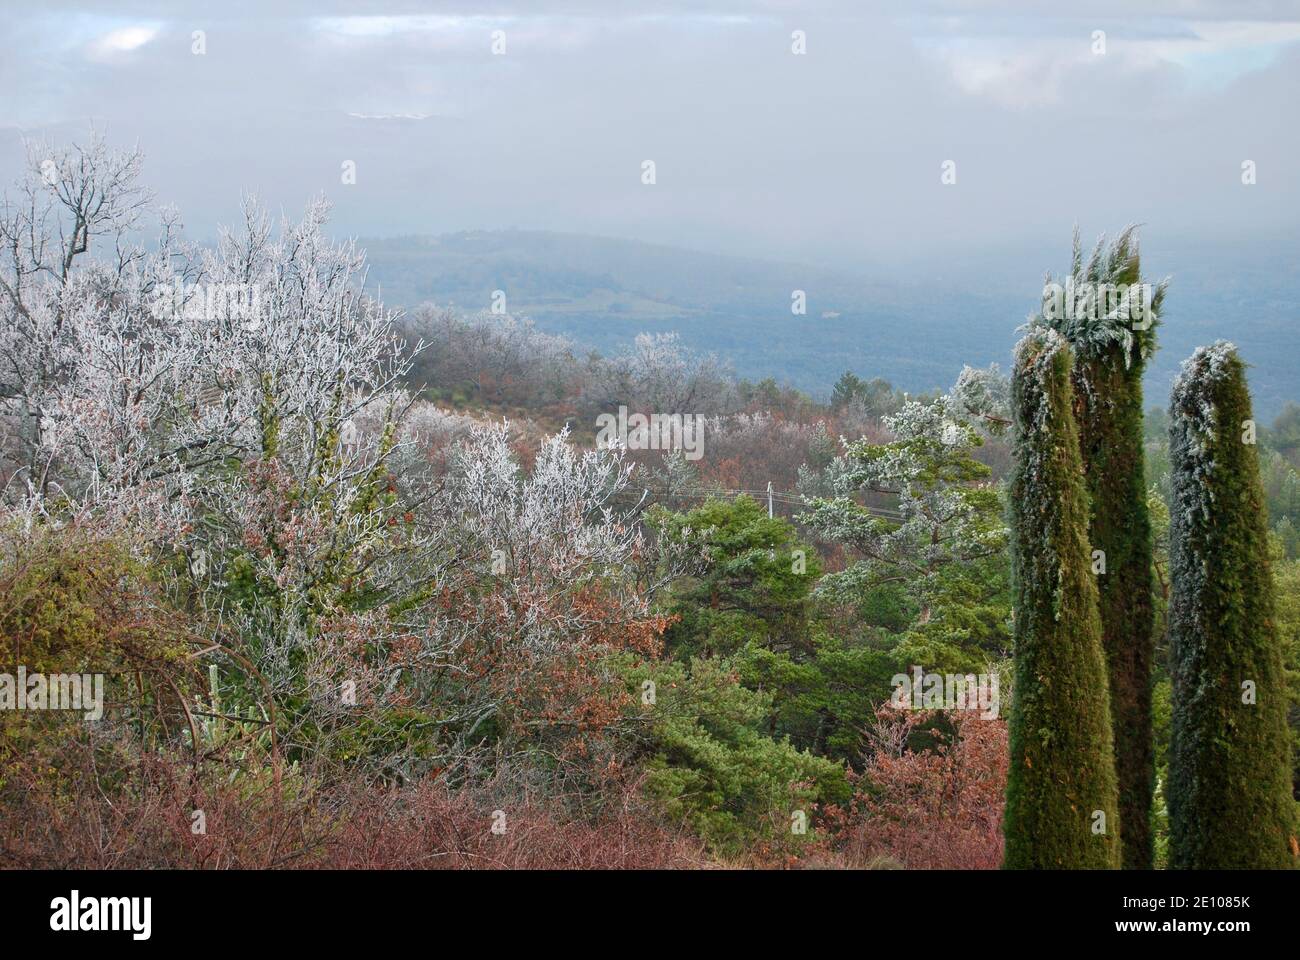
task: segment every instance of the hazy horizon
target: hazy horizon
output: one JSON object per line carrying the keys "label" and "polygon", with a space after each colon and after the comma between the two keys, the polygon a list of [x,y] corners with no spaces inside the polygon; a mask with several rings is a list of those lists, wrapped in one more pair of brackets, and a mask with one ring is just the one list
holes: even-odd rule
{"label": "hazy horizon", "polygon": [[[132,0],[107,5],[58,1],[6,18],[0,36],[10,54],[0,66],[0,175],[9,183],[21,162],[20,137],[84,138],[92,122],[117,143],[140,143],[158,198],[178,205],[191,235],[206,237],[232,218],[245,191],[292,215],[320,191],[335,205],[334,230],[347,235],[386,236],[516,228],[594,234],[783,261],[947,272],[982,259],[1043,250],[1033,272],[1058,268],[1076,222],[1086,238],[1140,221],[1151,254],[1191,238],[1207,250],[1295,239],[1300,199],[1294,164],[1300,133],[1282,120],[1300,83],[1300,7],[1293,3],[1155,2],[1093,4],[1096,14],[1044,15],[1028,3],[929,2],[911,5],[825,3],[479,4],[392,2],[370,5],[363,16],[343,3],[223,4],[221,8]],[[1243,187],[1241,163],[1256,164],[1257,183]],[[640,182],[644,160],[656,163],[655,185]],[[355,163],[355,184],[340,183],[343,163]],[[940,183],[944,162],[955,163],[956,183]],[[803,31],[805,54],[791,52],[795,30]],[[1094,31],[1105,31],[1105,53],[1096,53]],[[191,52],[202,30],[204,54]]]}

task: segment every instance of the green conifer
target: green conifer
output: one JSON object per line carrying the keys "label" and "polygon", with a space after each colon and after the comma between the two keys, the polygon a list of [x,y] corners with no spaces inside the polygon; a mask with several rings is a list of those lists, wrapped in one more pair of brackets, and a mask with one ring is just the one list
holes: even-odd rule
{"label": "green conifer", "polygon": [[1267,535],[1267,510],[1260,478],[1250,399],[1242,364],[1233,345],[1222,341],[1197,350],[1184,364],[1171,398],[1171,555],[1170,654],[1173,685],[1173,711],[1169,774],[1170,866],[1176,869],[1282,868],[1294,865],[1294,802],[1291,795],[1291,749],[1286,720],[1287,697],[1281,641],[1276,627]]}
{"label": "green conifer", "polygon": [[1154,785],[1152,697],[1153,621],[1152,546],[1145,477],[1142,378],[1146,362],[1155,349],[1155,332],[1167,284],[1143,284],[1134,227],[1126,228],[1111,245],[1099,240],[1086,262],[1075,231],[1071,276],[1045,292],[1043,320],[1066,337],[1074,357],[1073,378],[1082,465],[1090,503],[1089,539],[1094,551],[1103,644],[1107,661],[1124,868],[1151,869],[1154,854],[1150,815]]}
{"label": "green conifer", "polygon": [[1087,530],[1089,514],[1073,414],[1070,349],[1060,333],[1041,327],[1033,328],[1017,347],[1012,382],[1015,458],[1011,489],[1012,555],[1015,597],[1015,682],[1010,727],[1010,765],[1004,821],[1006,868],[1119,868],[1120,860],[1119,828],[1107,676]]}

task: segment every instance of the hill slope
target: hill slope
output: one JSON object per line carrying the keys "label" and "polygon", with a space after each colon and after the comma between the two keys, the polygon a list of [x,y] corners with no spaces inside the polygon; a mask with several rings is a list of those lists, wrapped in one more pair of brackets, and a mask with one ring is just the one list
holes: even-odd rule
{"label": "hill slope", "polygon": [[[998,276],[964,284],[951,280],[920,284],[883,272],[858,274],[798,264],[730,257],[622,239],[543,232],[508,230],[362,240],[371,261],[371,282],[380,286],[387,302],[410,307],[429,300],[473,311],[489,307],[494,289],[505,291],[509,311],[533,317],[539,326],[606,353],[616,352],[639,332],[677,331],[685,343],[728,359],[738,374],[755,379],[770,376],[822,395],[846,368],[866,376],[882,376],[904,389],[921,391],[949,385],[964,365],[1006,364],[1019,326],[1036,305],[1037,283],[1045,267],[1065,267],[1045,251],[1043,264],[999,263]],[[1163,406],[1177,365],[1196,345],[1222,337],[1233,339],[1253,365],[1252,384],[1261,416],[1271,417],[1287,399],[1300,399],[1300,353],[1295,346],[1300,280],[1296,258],[1282,253],[1264,265],[1246,256],[1235,262],[1184,252],[1174,258],[1153,246],[1146,260],[1177,274],[1166,305],[1168,320],[1161,332],[1162,346],[1147,377],[1147,404]],[[807,314],[792,315],[791,298],[794,290],[806,292]],[[1009,280],[1024,274],[1023,291]]]}

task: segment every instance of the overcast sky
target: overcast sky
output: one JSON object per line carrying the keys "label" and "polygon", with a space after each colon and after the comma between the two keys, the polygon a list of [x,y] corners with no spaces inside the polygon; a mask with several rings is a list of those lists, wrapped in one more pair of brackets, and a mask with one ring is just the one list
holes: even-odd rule
{"label": "overcast sky", "polygon": [[[201,237],[232,217],[242,191],[255,191],[275,207],[296,210],[316,190],[333,199],[340,232],[373,235],[512,227],[601,233],[720,251],[847,265],[983,255],[1050,242],[1063,248],[1076,220],[1087,235],[1139,220],[1160,236],[1258,237],[1294,231],[1300,220],[1300,4],[1246,0],[1118,0],[1088,4],[943,0],[885,4],[857,2],[375,2],[174,2],[6,2],[0,25],[0,176],[13,178],[23,136],[82,137],[92,121],[117,142],[139,141],[148,156],[146,175],[161,199],[179,205],[191,233]],[[1241,164],[1255,162],[1258,183],[1243,187]],[[356,185],[340,183],[343,162],[356,162]],[[656,185],[640,182],[644,160],[656,162]],[[794,30],[806,34],[806,55],[791,52]],[[955,162],[956,184],[940,183],[946,160]],[[493,31],[504,31],[505,54],[493,54]],[[1097,30],[1105,32],[1105,53],[1093,52]],[[201,29],[207,53],[191,52]]]}

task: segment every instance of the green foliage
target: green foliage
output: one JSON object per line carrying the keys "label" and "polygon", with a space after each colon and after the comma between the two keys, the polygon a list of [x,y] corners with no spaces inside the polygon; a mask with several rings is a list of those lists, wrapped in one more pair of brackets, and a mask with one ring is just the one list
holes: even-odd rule
{"label": "green foliage", "polygon": [[1091,509],[1090,544],[1104,554],[1105,570],[1097,576],[1104,651],[1107,657],[1117,779],[1119,788],[1124,865],[1126,869],[1150,869],[1153,855],[1149,824],[1154,778],[1151,707],[1153,632],[1151,529],[1148,516],[1142,436],[1141,362],[1137,360],[1126,366],[1116,351],[1100,355],[1076,367],[1076,385],[1085,379],[1093,391],[1079,420],[1080,444]]}
{"label": "green foliage", "polygon": [[1267,434],[1268,446],[1279,453],[1294,465],[1300,465],[1300,404],[1289,401],[1275,419]]}
{"label": "green foliage", "polygon": [[683,515],[658,509],[650,519],[664,540],[701,550],[706,562],[697,576],[681,580],[674,587],[667,611],[679,618],[664,636],[669,652],[685,660],[698,655],[731,655],[750,642],[774,649],[810,649],[808,627],[811,588],[820,574],[820,565],[811,547],[799,541],[792,525],[782,518],[768,518],[765,508],[746,495],[731,501],[711,500]]}
{"label": "green foliage", "polygon": [[[1260,451],[1260,474],[1268,510],[1268,515],[1273,523],[1273,530],[1279,537],[1284,556],[1293,559],[1300,555],[1300,475],[1291,462],[1275,449],[1265,449]],[[1261,438],[1264,443],[1270,443],[1272,435],[1271,430]]]}
{"label": "green foliage", "polygon": [[[695,659],[688,664],[677,661],[626,663],[623,673],[635,698],[639,751],[646,761],[646,791],[669,819],[687,823],[718,852],[735,853],[761,840],[784,850],[815,838],[814,814],[819,804],[846,804],[851,793],[842,765],[793,748],[788,741],[770,738],[762,728],[771,711],[771,696],[741,686],[733,664],[727,660]],[[796,835],[791,828],[793,814],[801,809],[807,817],[808,833]],[[646,680],[654,682],[655,703],[642,703]]]}
{"label": "green foliage", "polygon": [[1010,654],[1010,577],[1005,555],[1000,552],[995,556],[976,558],[941,569],[931,580],[932,613],[929,619],[921,617],[909,624],[892,652],[900,665],[923,665],[929,670],[947,673],[981,672],[990,663]]}
{"label": "green foliage", "polygon": [[887,380],[880,378],[866,380],[847,370],[840,377],[833,386],[830,402],[832,410],[839,411],[853,404],[859,405],[867,415],[879,417],[896,412],[902,406],[903,400]]}
{"label": "green foliage", "polygon": [[[1107,659],[1117,781],[1119,790],[1124,868],[1150,869],[1153,854],[1149,825],[1154,778],[1151,709],[1153,638],[1151,531],[1147,508],[1142,383],[1146,360],[1153,352],[1165,284],[1152,284],[1148,317],[1082,320],[1059,317],[1047,322],[1068,338],[1074,360],[1072,373],[1081,457],[1090,507],[1089,540],[1093,549],[1102,551],[1105,567],[1097,578],[1103,645]],[[1109,246],[1100,241],[1085,265],[1076,230],[1072,278],[1075,284],[1112,285],[1119,290],[1139,288],[1142,280],[1138,245],[1131,226]]]}
{"label": "green foliage", "polygon": [[670,654],[683,662],[705,656],[729,656],[746,688],[761,692],[769,708],[761,727],[774,738],[788,737],[796,746],[838,760],[857,762],[861,751],[861,731],[873,722],[875,707],[888,698],[892,688],[888,679],[899,670],[897,659],[879,642],[843,640],[825,631],[812,618],[811,588],[821,570],[812,548],[798,540],[793,526],[783,518],[769,518],[761,505],[744,496],[730,502],[713,500],[683,515],[659,511],[651,517],[662,538],[700,549],[706,559],[695,576],[677,581],[666,608],[677,620],[664,634]]}
{"label": "green foliage", "polygon": [[744,685],[772,696],[772,713],[768,729],[776,736],[788,736],[796,746],[833,759],[857,765],[862,755],[862,733],[874,723],[876,708],[888,699],[893,690],[891,678],[903,669],[895,654],[866,643],[849,641],[818,631],[814,640],[815,657],[797,662],[789,654],[752,646],[746,649],[736,663]]}
{"label": "green foliage", "polygon": [[[826,539],[847,546],[855,559],[845,570],[827,575],[816,590],[826,600],[858,608],[890,599],[882,590],[901,593],[908,613],[896,654],[899,659],[935,670],[977,670],[1008,652],[1009,591],[1005,568],[1006,528],[1001,497],[988,468],[972,455],[984,442],[962,400],[952,395],[928,401],[908,402],[884,423],[896,438],[883,444],[863,439],[852,443],[831,469],[839,497],[810,499],[801,519]],[[882,496],[893,501],[887,508],[877,505]]]}
{"label": "green foliage", "polygon": [[1057,333],[1042,329],[1030,332],[1018,346],[1012,384],[1016,463],[1010,492],[1015,613],[1015,680],[1010,726],[1010,762],[1004,820],[1006,868],[1117,868],[1120,864],[1119,823],[1104,654],[1087,534],[1088,508],[1073,412],[1069,347]]}
{"label": "green foliage", "polygon": [[1292,750],[1293,771],[1292,775],[1293,793],[1300,797],[1300,560],[1283,560],[1275,551],[1273,561],[1278,635],[1283,649],[1285,673],[1289,699],[1288,720]]}
{"label": "green foliage", "polygon": [[[183,727],[184,719],[178,700],[193,679],[186,664],[190,643],[189,625],[166,603],[153,572],[132,557],[126,545],[92,527],[70,524],[64,527],[37,525],[27,530],[13,523],[0,530],[0,670],[14,676],[20,666],[30,675],[103,674],[103,705],[120,704],[140,738],[161,736],[168,721]],[[70,725],[80,726],[83,713],[59,711],[19,712],[0,710],[0,759],[66,737]],[[153,722],[162,716],[162,727]],[[14,695],[26,695],[15,687]]]}
{"label": "green foliage", "polygon": [[126,663],[167,663],[186,652],[186,633],[159,599],[156,584],[148,569],[132,557],[127,547],[93,530],[72,526],[62,529],[40,526],[28,531],[11,527],[0,534],[0,664],[23,665],[30,671],[45,673],[112,670]]}
{"label": "green foliage", "polygon": [[851,611],[855,619],[863,626],[871,628],[870,632],[892,635],[904,635],[916,618],[919,609],[903,585],[889,582],[868,590],[856,602]]}
{"label": "green foliage", "polygon": [[1151,702],[1153,653],[1152,536],[1148,512],[1142,434],[1142,359],[1136,352],[1126,360],[1117,347],[1075,364],[1075,383],[1085,409],[1079,419],[1080,446],[1091,507],[1090,544],[1104,555],[1105,571],[1097,576],[1104,648],[1107,658],[1117,780],[1119,789],[1124,868],[1149,870],[1154,855],[1149,825],[1154,784]]}
{"label": "green foliage", "polygon": [[1172,505],[1171,552],[1173,588],[1170,612],[1173,721],[1169,779],[1170,867],[1176,869],[1284,868],[1294,866],[1295,807],[1291,792],[1292,758],[1286,719],[1288,696],[1271,573],[1266,511],[1256,444],[1247,441],[1246,424],[1253,416],[1242,362],[1231,344],[1221,342],[1197,351],[1184,365],[1171,400]]}

